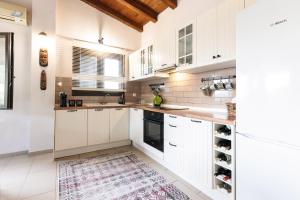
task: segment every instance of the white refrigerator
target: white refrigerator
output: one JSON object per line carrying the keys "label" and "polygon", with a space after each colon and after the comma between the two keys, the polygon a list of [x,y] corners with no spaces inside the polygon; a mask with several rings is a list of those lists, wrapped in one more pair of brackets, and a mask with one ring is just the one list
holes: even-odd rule
{"label": "white refrigerator", "polygon": [[236,200],[300,200],[300,0],[259,0],[256,4],[240,13],[237,20],[237,108],[236,158]]}

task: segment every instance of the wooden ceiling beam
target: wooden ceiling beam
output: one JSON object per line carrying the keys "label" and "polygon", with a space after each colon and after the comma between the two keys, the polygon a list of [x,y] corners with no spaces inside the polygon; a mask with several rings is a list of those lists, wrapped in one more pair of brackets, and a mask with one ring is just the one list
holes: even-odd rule
{"label": "wooden ceiling beam", "polygon": [[140,32],[144,31],[143,30],[143,25],[136,22],[121,14],[117,11],[111,8],[100,1],[98,0],[80,0],[86,3],[92,7],[114,18],[118,20],[136,30]]}
{"label": "wooden ceiling beam", "polygon": [[169,7],[173,9],[175,9],[177,6],[177,0],[163,0],[161,1]]}
{"label": "wooden ceiling beam", "polygon": [[157,22],[158,14],[156,11],[139,1],[135,0],[117,0],[118,2],[127,7],[133,10],[139,14],[142,15],[147,18],[153,22]]}

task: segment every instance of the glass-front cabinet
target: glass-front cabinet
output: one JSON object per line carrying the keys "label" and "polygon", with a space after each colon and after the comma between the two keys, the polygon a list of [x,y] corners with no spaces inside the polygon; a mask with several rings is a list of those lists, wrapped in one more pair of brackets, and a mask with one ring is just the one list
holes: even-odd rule
{"label": "glass-front cabinet", "polygon": [[177,31],[177,58],[177,66],[180,67],[185,67],[192,66],[196,64],[196,24],[195,22],[191,22],[184,26],[180,27]]}

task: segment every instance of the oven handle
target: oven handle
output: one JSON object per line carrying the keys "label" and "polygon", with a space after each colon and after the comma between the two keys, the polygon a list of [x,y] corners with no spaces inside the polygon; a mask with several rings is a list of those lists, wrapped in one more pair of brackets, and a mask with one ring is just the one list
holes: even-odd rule
{"label": "oven handle", "polygon": [[163,124],[165,122],[156,121],[148,119],[144,119],[142,120],[147,121],[157,124]]}

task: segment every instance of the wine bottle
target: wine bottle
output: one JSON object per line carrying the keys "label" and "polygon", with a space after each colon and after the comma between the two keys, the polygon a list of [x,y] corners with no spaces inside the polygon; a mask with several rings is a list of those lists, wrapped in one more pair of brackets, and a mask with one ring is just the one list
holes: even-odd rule
{"label": "wine bottle", "polygon": [[225,126],[221,126],[217,131],[219,133],[223,133],[228,136],[231,135],[231,130],[230,126],[224,125]]}
{"label": "wine bottle", "polygon": [[224,161],[228,163],[230,163],[231,159],[232,158],[228,155],[224,155],[226,154],[222,153],[218,155],[217,158],[219,161]]}
{"label": "wine bottle", "polygon": [[225,149],[230,150],[231,148],[231,142],[226,140],[220,140],[217,144],[217,146],[221,148],[224,147]]}
{"label": "wine bottle", "polygon": [[221,167],[221,169],[220,167],[214,175],[216,176],[223,175],[229,177],[230,180],[231,176],[231,171],[229,170],[227,170]]}

